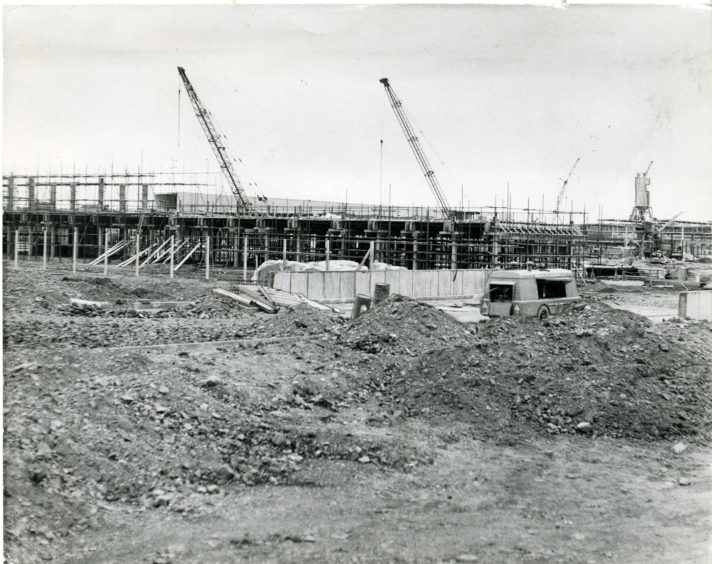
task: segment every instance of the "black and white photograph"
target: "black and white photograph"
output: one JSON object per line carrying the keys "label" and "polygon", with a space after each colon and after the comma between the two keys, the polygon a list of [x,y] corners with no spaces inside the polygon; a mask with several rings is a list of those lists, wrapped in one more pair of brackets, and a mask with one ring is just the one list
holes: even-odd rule
{"label": "black and white photograph", "polygon": [[3,561],[8,564],[419,563],[712,563],[712,4],[553,2],[536,4],[429,3],[7,4],[2,9],[2,179]]}

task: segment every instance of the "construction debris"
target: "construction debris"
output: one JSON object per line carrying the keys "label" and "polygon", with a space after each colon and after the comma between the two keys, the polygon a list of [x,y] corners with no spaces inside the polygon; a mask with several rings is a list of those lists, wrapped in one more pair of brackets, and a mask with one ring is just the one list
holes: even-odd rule
{"label": "construction debris", "polygon": [[246,307],[256,307],[268,313],[276,313],[277,309],[265,301],[257,298],[252,293],[248,293],[244,290],[239,290],[242,295],[241,295],[218,288],[214,288],[213,292],[218,295],[233,300]]}
{"label": "construction debris", "polygon": [[97,309],[105,310],[111,308],[112,304],[108,302],[104,302],[85,300],[77,298],[70,298],[70,303],[75,307],[81,309],[88,309],[92,310]]}
{"label": "construction debris", "polygon": [[[413,473],[407,480],[409,500],[415,484],[429,506],[452,515],[462,510],[451,498],[466,480],[495,493],[521,482],[521,469],[531,466],[555,488],[559,470],[564,483],[582,477],[578,459],[559,464],[548,452],[561,445],[557,453],[618,451],[631,444],[661,457],[672,466],[660,474],[673,485],[684,483],[692,492],[701,481],[688,460],[712,439],[712,327],[709,323],[674,320],[653,324],[644,318],[587,298],[583,306],[545,321],[511,318],[466,325],[428,304],[392,295],[350,323],[323,306],[317,309],[297,296],[256,286],[212,292],[215,283],[88,277],[67,280],[10,272],[5,292],[14,305],[5,311],[4,349],[6,366],[4,420],[6,549],[15,561],[36,561],[39,551],[60,561],[61,551],[107,526],[102,516],[121,511],[133,516],[158,511],[196,517],[215,511],[217,502],[257,484],[312,486],[310,480],[373,472],[385,483],[403,482],[399,473]],[[501,477],[470,464],[465,478],[450,468],[454,458],[504,443],[515,461]],[[111,300],[112,308],[77,312],[68,302],[70,294]],[[186,306],[145,316],[129,306],[171,302]],[[268,316],[254,302],[278,309]],[[439,485],[455,473],[448,490]],[[396,504],[378,510],[399,513]],[[470,554],[465,546],[449,554]],[[385,487],[376,497],[391,498]]]}

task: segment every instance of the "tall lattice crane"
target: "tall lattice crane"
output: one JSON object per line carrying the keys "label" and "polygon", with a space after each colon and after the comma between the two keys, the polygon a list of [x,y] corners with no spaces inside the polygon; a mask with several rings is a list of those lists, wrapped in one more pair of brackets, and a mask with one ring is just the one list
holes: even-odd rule
{"label": "tall lattice crane", "polygon": [[217,159],[220,167],[236,200],[238,212],[253,212],[253,207],[244,190],[232,163],[231,157],[226,152],[227,143],[224,135],[220,134],[211,119],[211,115],[202,103],[196,93],[185,72],[184,68],[178,66],[178,71],[191,102],[198,120]]}
{"label": "tall lattice crane", "polygon": [[568,175],[564,180],[561,188],[558,194],[556,203],[555,214],[558,216],[560,209],[561,204],[566,187],[577,165],[580,160],[580,157],[578,157],[571,169]]}
{"label": "tall lattice crane", "polygon": [[433,170],[429,163],[422,147],[404,111],[402,102],[396,95],[390,85],[388,78],[383,78],[379,80],[383,84],[399,123],[427,181],[437,201],[438,205],[445,216],[449,218],[452,216],[452,212]]}

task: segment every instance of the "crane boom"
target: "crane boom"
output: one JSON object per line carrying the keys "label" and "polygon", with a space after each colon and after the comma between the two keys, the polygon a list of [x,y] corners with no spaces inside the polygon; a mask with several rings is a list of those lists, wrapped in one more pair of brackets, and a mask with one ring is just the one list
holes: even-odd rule
{"label": "crane boom", "polygon": [[209,113],[200,100],[182,67],[178,67],[178,71],[194,109],[195,114],[218,161],[220,167],[227,181],[236,200],[238,211],[252,211],[253,207],[244,190],[238,176],[226,151],[224,136],[219,133],[212,121]]}
{"label": "crane boom", "polygon": [[660,233],[668,227],[674,224],[676,219],[684,212],[680,212],[674,216],[664,224],[660,227],[656,228],[656,232],[659,234]]}
{"label": "crane boom", "polygon": [[558,215],[559,213],[560,207],[566,187],[577,165],[580,160],[580,157],[578,157],[571,169],[568,175],[564,181],[557,197],[555,213]]}
{"label": "crane boom", "polygon": [[451,217],[452,212],[433,170],[428,161],[424,151],[404,111],[402,102],[396,95],[390,85],[388,78],[383,78],[379,80],[384,86],[391,103],[393,110],[420,167],[437,201],[439,207],[446,217]]}

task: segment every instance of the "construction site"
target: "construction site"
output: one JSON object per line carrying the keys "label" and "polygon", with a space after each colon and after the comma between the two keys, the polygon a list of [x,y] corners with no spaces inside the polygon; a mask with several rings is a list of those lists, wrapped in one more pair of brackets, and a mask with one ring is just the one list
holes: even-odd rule
{"label": "construction site", "polygon": [[[653,217],[649,187],[652,162],[631,181],[629,218],[589,220],[585,210],[563,209],[567,185],[580,159],[573,162],[555,197],[555,208],[450,205],[391,81],[379,80],[434,200],[431,208],[249,196],[224,138],[181,66],[178,75],[219,167],[217,174],[127,171],[8,171],[3,175],[4,553],[7,563],[56,562],[618,562],[705,562],[710,556],[712,469],[709,446],[712,435],[712,222]],[[521,297],[518,283],[531,277],[534,298]],[[543,303],[535,315],[524,313],[527,301]],[[566,294],[554,277],[571,276]],[[506,314],[494,312],[505,301]]]}

